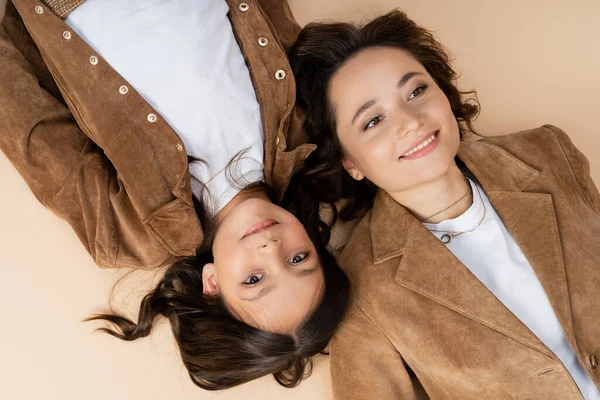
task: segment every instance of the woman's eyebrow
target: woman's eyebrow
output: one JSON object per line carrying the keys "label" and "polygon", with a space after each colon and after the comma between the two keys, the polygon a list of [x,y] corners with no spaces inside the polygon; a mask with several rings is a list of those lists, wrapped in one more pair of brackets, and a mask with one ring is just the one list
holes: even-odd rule
{"label": "woman's eyebrow", "polygon": [[404,85],[412,78],[415,76],[420,75],[425,75],[421,72],[408,72],[400,79],[397,85],[398,90],[399,89]]}
{"label": "woman's eyebrow", "polygon": [[376,102],[376,100],[371,100],[367,102],[360,107],[359,108],[353,118],[351,123],[353,126],[355,122],[360,115],[375,104]]}
{"label": "woman's eyebrow", "polygon": [[[360,107],[359,107],[352,120],[352,126],[360,115],[375,104],[377,100],[370,100],[365,103]],[[408,72],[398,81],[397,88],[399,89],[407,83],[411,79],[416,76],[421,75],[425,75],[421,72]]]}

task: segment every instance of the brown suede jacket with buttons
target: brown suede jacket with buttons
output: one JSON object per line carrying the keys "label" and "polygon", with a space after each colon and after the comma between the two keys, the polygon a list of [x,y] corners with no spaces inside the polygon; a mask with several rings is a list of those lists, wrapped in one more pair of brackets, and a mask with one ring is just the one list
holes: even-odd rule
{"label": "brown suede jacket with buttons", "polygon": [[[332,378],[335,398],[341,400],[376,400],[413,399],[417,396],[416,386],[408,371],[412,370],[431,399],[583,399],[579,389],[561,361],[470,272],[445,246],[405,209],[380,190],[371,211],[358,224],[339,259],[353,285],[353,302],[347,317],[334,337],[330,350]],[[600,387],[600,212],[600,195],[590,177],[589,163],[564,132],[552,125],[514,134],[462,143],[458,155],[484,188],[498,214],[526,257],[543,287],[562,327],[583,368],[595,384]]]}
{"label": "brown suede jacket with buttons", "polygon": [[[193,206],[186,152],[180,138],[152,107],[83,40],[64,23],[63,19],[86,0],[13,0],[8,2],[0,33],[0,148],[16,167],[40,202],[69,223],[97,263],[105,267],[151,268],[170,264],[183,257],[192,256],[204,235]],[[260,106],[265,138],[264,173],[266,181],[281,198],[291,176],[316,146],[306,143],[302,117],[295,107],[295,85],[286,54],[300,30],[285,0],[227,0],[234,33],[248,65]]]}

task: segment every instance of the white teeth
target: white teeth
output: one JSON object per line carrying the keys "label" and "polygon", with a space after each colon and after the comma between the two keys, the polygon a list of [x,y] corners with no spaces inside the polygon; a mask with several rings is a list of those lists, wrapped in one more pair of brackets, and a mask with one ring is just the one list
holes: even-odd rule
{"label": "white teeth", "polygon": [[422,143],[408,152],[402,155],[405,157],[409,156],[417,151],[418,151],[428,146],[435,138],[435,132],[434,134]]}

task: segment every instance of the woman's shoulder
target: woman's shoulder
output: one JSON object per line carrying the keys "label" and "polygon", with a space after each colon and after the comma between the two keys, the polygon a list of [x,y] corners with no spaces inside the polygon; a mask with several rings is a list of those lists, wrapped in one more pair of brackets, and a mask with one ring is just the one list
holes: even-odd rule
{"label": "woman's shoulder", "polygon": [[339,256],[338,261],[341,267],[347,275],[352,275],[357,266],[365,266],[372,263],[372,259],[370,256],[372,252],[370,229],[369,228],[372,210],[357,221],[354,221],[356,225],[352,231],[344,247]]}
{"label": "woman's shoulder", "polygon": [[579,150],[575,146],[568,135],[561,129],[555,126],[547,124],[539,127],[508,134],[493,136],[487,136],[465,143],[465,147],[493,147],[502,151],[510,154],[525,163],[539,170],[554,166],[559,167],[561,158],[567,164],[571,158],[575,153],[580,154]]}
{"label": "woman's shoulder", "polygon": [[553,147],[559,149],[563,147],[573,145],[568,135],[561,129],[553,125],[547,124],[536,128],[511,133],[492,136],[485,136],[472,142],[477,143],[485,143],[501,147],[507,150],[514,150],[529,151],[531,153],[537,153],[531,150],[530,145],[542,150],[546,147]]}

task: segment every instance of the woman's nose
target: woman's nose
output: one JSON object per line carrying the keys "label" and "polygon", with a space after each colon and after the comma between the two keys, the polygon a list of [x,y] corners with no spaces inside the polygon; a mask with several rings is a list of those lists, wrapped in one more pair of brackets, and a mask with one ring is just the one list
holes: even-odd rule
{"label": "woman's nose", "polygon": [[420,115],[413,110],[404,108],[397,111],[394,116],[394,121],[397,127],[396,131],[399,138],[403,138],[409,135],[419,131],[422,125],[422,120]]}

